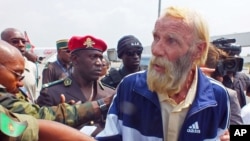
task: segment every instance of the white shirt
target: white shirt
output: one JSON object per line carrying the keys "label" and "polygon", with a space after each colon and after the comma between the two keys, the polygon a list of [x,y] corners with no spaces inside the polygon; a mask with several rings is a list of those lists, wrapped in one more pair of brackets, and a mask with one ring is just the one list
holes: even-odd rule
{"label": "white shirt", "polygon": [[26,59],[28,58],[24,57],[25,62],[25,66],[24,75],[25,76],[23,80],[24,86],[27,92],[28,96],[33,103],[37,97],[36,92],[36,79],[37,71],[36,64]]}

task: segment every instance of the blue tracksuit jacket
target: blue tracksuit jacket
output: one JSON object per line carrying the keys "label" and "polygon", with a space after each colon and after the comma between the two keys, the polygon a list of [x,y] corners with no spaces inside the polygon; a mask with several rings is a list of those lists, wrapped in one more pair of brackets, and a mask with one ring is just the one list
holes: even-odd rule
{"label": "blue tracksuit jacket", "polygon": [[[164,141],[163,127],[160,104],[156,93],[154,93],[148,89],[146,81],[146,71],[142,71],[125,77],[118,87],[117,92],[110,107],[106,121],[105,129],[97,135],[96,139],[100,141]],[[191,141],[218,140],[220,135],[222,135],[228,127],[230,110],[228,94],[222,84],[215,80],[207,77],[198,68],[198,79],[196,96],[188,112],[181,129],[178,141]]]}

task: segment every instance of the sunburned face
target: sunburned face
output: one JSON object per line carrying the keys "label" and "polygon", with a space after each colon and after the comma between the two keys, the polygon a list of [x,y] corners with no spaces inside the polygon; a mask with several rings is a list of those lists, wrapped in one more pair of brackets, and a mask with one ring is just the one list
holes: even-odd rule
{"label": "sunburned face", "polygon": [[[189,71],[192,67],[192,61],[190,56],[191,52],[192,51],[188,51],[185,55],[181,57],[176,61],[172,62],[165,58],[164,57],[160,57],[152,56],[151,61],[149,67],[147,79],[148,85],[150,89],[150,90],[163,94],[169,94],[167,95],[171,96],[174,94],[179,92],[181,87],[184,83],[189,73],[188,74]],[[164,72],[160,71],[157,70],[157,67],[163,68]]]}
{"label": "sunburned face", "polygon": [[155,26],[154,33],[153,31],[154,40],[152,44],[152,54],[153,56],[150,63],[149,68],[147,80],[148,85],[150,90],[154,91],[158,93],[167,94],[171,96],[172,95],[179,92],[187,77],[189,72],[193,65],[193,55],[195,51],[194,45],[192,42],[194,38],[190,28],[184,23],[179,19],[168,17],[164,17],[157,22]]}

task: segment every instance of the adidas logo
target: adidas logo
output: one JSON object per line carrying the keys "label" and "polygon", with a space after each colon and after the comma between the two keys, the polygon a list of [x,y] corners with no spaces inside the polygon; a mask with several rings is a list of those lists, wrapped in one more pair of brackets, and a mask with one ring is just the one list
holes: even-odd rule
{"label": "adidas logo", "polygon": [[188,127],[187,132],[190,133],[200,133],[201,132],[198,125],[198,124],[197,120],[196,122],[192,124],[192,125]]}

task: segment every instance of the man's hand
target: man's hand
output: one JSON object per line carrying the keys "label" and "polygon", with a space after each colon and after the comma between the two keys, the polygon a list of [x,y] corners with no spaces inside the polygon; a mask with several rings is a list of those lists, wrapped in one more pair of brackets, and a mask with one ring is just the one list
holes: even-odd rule
{"label": "man's hand", "polygon": [[80,102],[82,101],[75,102],[75,100],[71,100],[68,102],[66,102],[66,98],[65,98],[64,94],[62,94],[60,95],[61,101],[61,103],[67,103],[71,105],[78,104],[82,103]]}
{"label": "man's hand", "polygon": [[105,104],[109,107],[113,99],[113,96],[115,95],[113,95],[103,98]]}
{"label": "man's hand", "polygon": [[230,141],[230,135],[228,130],[221,136],[220,137],[220,141]]}

